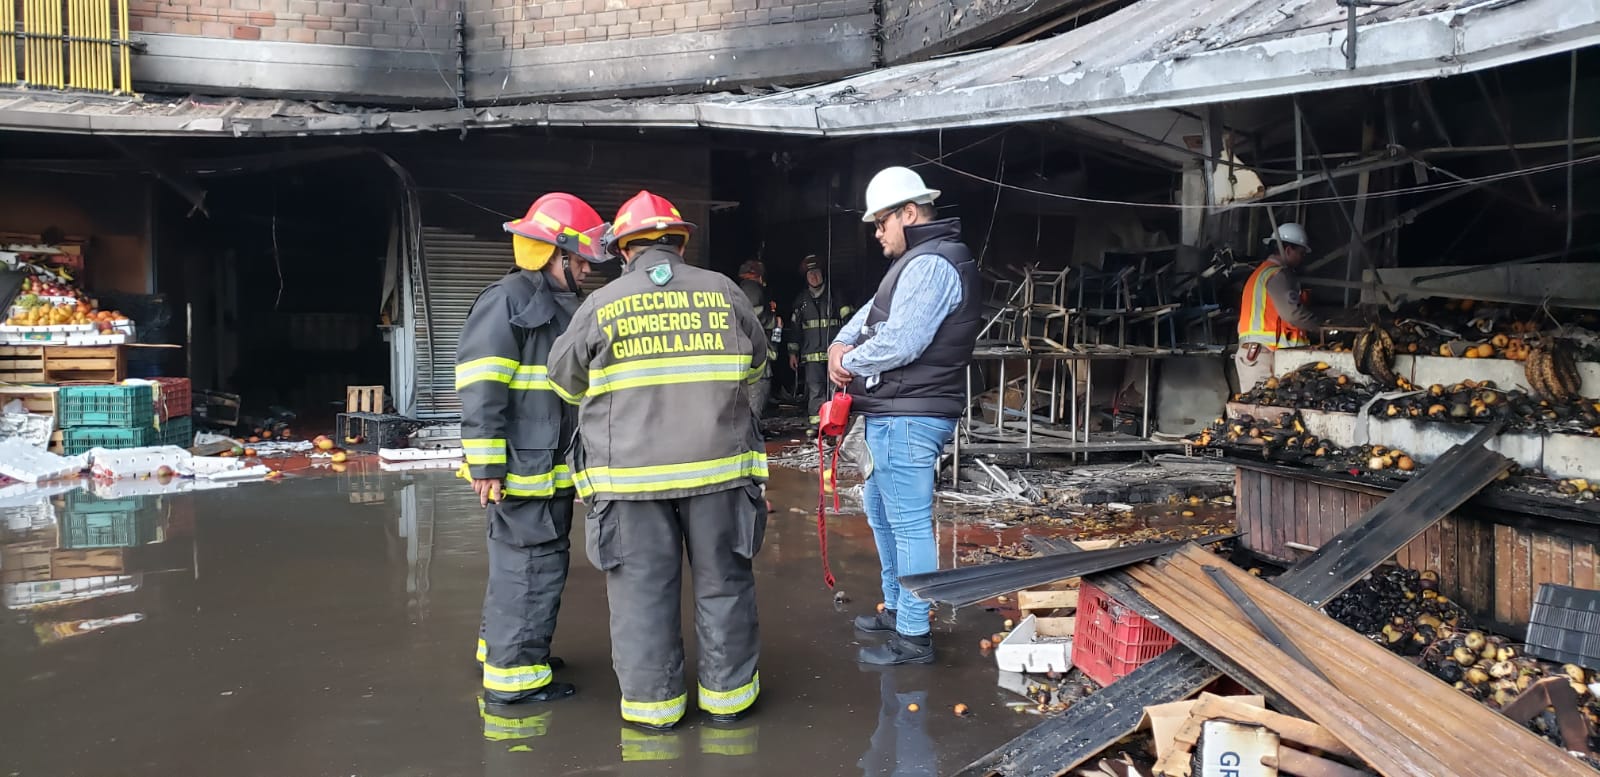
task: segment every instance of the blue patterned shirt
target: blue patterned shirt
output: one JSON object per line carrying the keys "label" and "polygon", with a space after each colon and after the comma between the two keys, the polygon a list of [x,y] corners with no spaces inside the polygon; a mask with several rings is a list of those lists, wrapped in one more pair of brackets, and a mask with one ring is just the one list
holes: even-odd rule
{"label": "blue patterned shirt", "polygon": [[[890,317],[876,326],[876,332],[870,339],[844,356],[841,364],[853,374],[865,378],[870,387],[882,373],[907,365],[918,359],[931,342],[940,324],[962,302],[962,285],[959,273],[950,263],[937,255],[925,254],[913,258],[901,274],[890,303]],[[858,311],[841,330],[833,342],[854,346],[861,340],[867,317],[872,307],[870,302]]]}

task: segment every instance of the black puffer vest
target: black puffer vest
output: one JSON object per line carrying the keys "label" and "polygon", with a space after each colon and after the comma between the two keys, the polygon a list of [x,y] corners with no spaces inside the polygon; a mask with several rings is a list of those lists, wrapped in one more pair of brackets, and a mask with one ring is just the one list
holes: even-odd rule
{"label": "black puffer vest", "polygon": [[963,413],[967,402],[966,373],[981,324],[981,284],[979,270],[967,246],[960,241],[960,219],[946,219],[906,228],[907,252],[890,267],[873,298],[866,322],[869,331],[888,319],[895,289],[906,266],[919,256],[934,255],[950,263],[959,274],[963,291],[960,304],[940,323],[930,344],[916,361],[882,374],[880,382],[869,392],[864,386],[864,379],[858,378],[849,385],[853,411],[866,415],[896,415],[956,418]]}

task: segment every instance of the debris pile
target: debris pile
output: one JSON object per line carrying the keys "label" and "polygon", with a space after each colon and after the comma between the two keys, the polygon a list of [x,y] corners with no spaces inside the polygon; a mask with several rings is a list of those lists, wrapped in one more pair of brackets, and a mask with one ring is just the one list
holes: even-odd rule
{"label": "debris pile", "polygon": [[1250,390],[1234,396],[1234,401],[1263,406],[1294,408],[1305,408],[1336,412],[1355,413],[1375,395],[1372,388],[1332,369],[1325,361],[1305,365],[1283,376],[1266,378]]}

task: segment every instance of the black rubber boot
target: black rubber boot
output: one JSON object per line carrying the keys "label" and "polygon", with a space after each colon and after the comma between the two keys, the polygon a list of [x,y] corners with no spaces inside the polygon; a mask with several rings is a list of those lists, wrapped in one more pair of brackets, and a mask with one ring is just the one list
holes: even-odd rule
{"label": "black rubber boot", "polygon": [[910,664],[926,664],[935,662],[935,655],[930,635],[910,636],[897,634],[882,645],[864,648],[859,651],[858,661],[864,664],[880,666],[892,666]]}
{"label": "black rubber boot", "polygon": [[676,722],[667,724],[651,724],[635,721],[624,721],[626,724],[642,730],[657,733],[665,733],[673,731],[677,724]]}
{"label": "black rubber boot", "polygon": [[886,610],[869,615],[858,616],[854,620],[854,626],[859,631],[870,633],[895,632],[896,628],[896,614],[894,610]]}
{"label": "black rubber boot", "polygon": [[483,699],[487,705],[513,705],[559,701],[575,694],[576,689],[573,684],[562,682],[552,682],[536,690],[522,693],[505,693],[489,690],[483,691]]}
{"label": "black rubber boot", "polygon": [[711,723],[719,725],[729,725],[737,723],[749,716],[754,709],[756,705],[752,706],[738,712],[722,714],[712,714],[708,713],[708,718]]}

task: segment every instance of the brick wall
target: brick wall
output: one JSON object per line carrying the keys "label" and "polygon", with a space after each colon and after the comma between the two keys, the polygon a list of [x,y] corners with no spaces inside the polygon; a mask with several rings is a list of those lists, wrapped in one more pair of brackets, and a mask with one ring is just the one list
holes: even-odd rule
{"label": "brick wall", "polygon": [[871,12],[872,4],[861,0],[592,0],[554,0],[542,3],[519,2],[515,0],[473,0],[466,19],[472,51],[492,51],[600,41],[620,41],[690,32],[723,31],[767,25],[844,18]]}
{"label": "brick wall", "polygon": [[136,32],[184,35],[223,39],[276,41],[313,44],[363,46],[394,49],[447,48],[453,46],[456,0],[419,0],[408,4],[404,0],[363,2],[328,0],[130,0],[131,27]]}
{"label": "brick wall", "polygon": [[357,103],[447,105],[455,103],[456,67],[455,12],[465,12],[467,101],[477,103],[661,94],[738,86],[807,83],[870,69],[876,56],[874,0],[420,0],[129,0],[135,36],[147,45],[134,62],[135,87],[143,91],[331,99]]}

